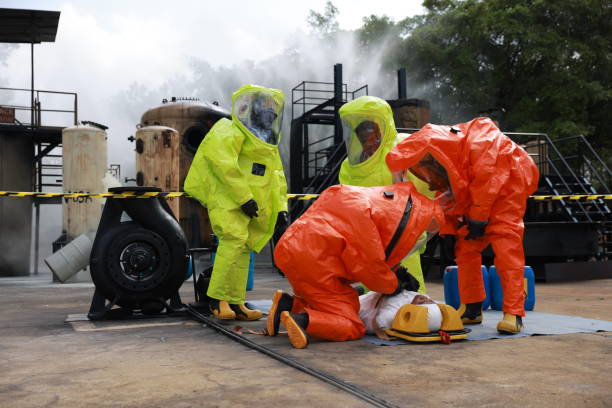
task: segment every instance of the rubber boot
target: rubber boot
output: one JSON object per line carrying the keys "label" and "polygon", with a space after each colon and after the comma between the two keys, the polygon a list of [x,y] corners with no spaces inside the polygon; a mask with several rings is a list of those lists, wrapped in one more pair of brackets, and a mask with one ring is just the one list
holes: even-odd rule
{"label": "rubber boot", "polygon": [[268,335],[273,336],[277,336],[280,324],[280,316],[283,311],[290,311],[293,305],[293,296],[286,293],[281,290],[276,290],[272,303],[272,305],[268,313],[267,322],[267,331]]}
{"label": "rubber boot", "polygon": [[227,301],[211,298],[209,302],[209,306],[211,311],[216,318],[226,320],[232,320],[236,319],[236,313],[232,309]]}
{"label": "rubber boot", "polygon": [[309,343],[309,339],[306,330],[308,323],[308,316],[306,313],[292,314],[286,310],[281,313],[281,321],[287,330],[289,339],[294,348],[302,349],[307,347]]}
{"label": "rubber boot", "polygon": [[522,318],[523,317],[504,312],[503,319],[498,323],[497,328],[498,332],[502,334],[516,334],[520,332],[523,326],[522,322]]}
{"label": "rubber boot", "polygon": [[458,312],[461,317],[463,324],[481,324],[483,319],[482,312],[482,306],[483,302],[478,302],[476,303],[461,304],[458,310]]}
{"label": "rubber boot", "polygon": [[229,304],[230,308],[235,314],[235,319],[240,320],[248,320],[248,321],[260,319],[263,315],[262,311],[255,309],[250,309],[243,304]]}

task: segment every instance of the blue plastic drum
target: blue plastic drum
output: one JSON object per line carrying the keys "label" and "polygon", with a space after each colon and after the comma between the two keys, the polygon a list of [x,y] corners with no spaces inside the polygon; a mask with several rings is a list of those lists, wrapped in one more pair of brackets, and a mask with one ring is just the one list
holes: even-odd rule
{"label": "blue plastic drum", "polygon": [[[443,278],[444,286],[445,303],[457,309],[461,303],[458,286],[458,266],[448,266],[445,270]],[[488,309],[490,304],[490,297],[489,274],[487,269],[484,265],[481,267],[482,271],[482,276],[485,289],[486,297],[483,303],[483,310]]]}
{"label": "blue plastic drum", "polygon": [[[503,302],[503,292],[500,277],[496,270],[496,266],[491,266],[489,269],[489,274],[491,293],[491,308],[495,310],[502,310]],[[524,288],[526,297],[524,306],[526,310],[530,311],[534,310],[536,298],[535,291],[535,276],[531,266],[525,266],[524,273]]]}

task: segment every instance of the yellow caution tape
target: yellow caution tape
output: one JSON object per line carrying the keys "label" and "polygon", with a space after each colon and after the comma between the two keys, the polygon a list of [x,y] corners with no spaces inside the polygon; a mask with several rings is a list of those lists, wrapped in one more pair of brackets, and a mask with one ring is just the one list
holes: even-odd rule
{"label": "yellow caution tape", "polygon": [[[26,192],[4,191],[0,191],[0,197],[23,197],[46,198],[80,198],[84,197],[95,198],[142,198],[165,197],[171,198],[180,197],[193,198],[187,192],[151,192],[129,191],[125,191],[121,193],[92,193],[54,192]],[[320,195],[316,194],[287,194],[287,199],[308,200],[315,199]]]}
{"label": "yellow caution tape", "polygon": [[546,200],[559,200],[582,201],[590,201],[602,199],[603,200],[612,200],[612,194],[602,194],[588,195],[535,195],[528,198],[539,201]]}
{"label": "yellow caution tape", "polygon": [[[60,193],[50,192],[26,192],[0,191],[0,197],[24,197],[47,198],[55,198],[59,197],[74,198],[88,197],[93,198],[142,198],[165,197],[171,198],[178,197],[182,197],[193,198],[187,192],[153,192],[125,191],[121,193],[80,193],[64,192]],[[607,194],[577,195],[538,195],[530,196],[529,198],[536,201],[553,200],[588,201],[599,200],[612,200],[612,194]],[[310,200],[318,198],[319,194],[287,194],[287,199]]]}

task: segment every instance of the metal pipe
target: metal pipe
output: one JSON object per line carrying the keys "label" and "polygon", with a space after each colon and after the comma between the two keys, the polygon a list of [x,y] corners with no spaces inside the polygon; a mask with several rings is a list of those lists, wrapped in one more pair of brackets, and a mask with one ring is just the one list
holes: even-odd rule
{"label": "metal pipe", "polygon": [[342,64],[334,64],[334,108],[335,122],[335,134],[334,141],[336,145],[342,143],[342,127],[339,115],[339,110],[343,103],[342,95],[343,91],[342,82],[343,81],[342,74]]}
{"label": "metal pipe", "polygon": [[407,91],[406,74],[406,70],[405,68],[401,68],[397,70],[398,80],[398,99],[406,99],[407,97]]}
{"label": "metal pipe", "polygon": [[32,128],[34,125],[34,44],[32,41],[31,46],[31,98],[31,120],[30,124]]}

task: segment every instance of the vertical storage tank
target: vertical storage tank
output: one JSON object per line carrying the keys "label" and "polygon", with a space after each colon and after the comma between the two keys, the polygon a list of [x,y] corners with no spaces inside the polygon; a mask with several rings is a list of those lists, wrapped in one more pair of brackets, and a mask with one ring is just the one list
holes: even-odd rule
{"label": "vertical storage tank", "polygon": [[[211,127],[221,118],[231,119],[231,114],[214,103],[199,102],[192,99],[171,98],[171,101],[164,100],[161,105],[148,110],[143,114],[135,136],[136,146],[136,177],[138,186],[154,186],[166,191],[183,191],[184,181],[198,147]],[[181,198],[168,198],[167,201],[174,213],[187,237],[190,246],[197,247],[209,244],[209,238],[212,231],[206,210],[196,200]]]}
{"label": "vertical storage tank", "polygon": [[[179,154],[180,150],[177,145],[180,143],[178,131],[170,127],[155,125],[142,127],[136,131],[136,156],[137,184],[140,186],[153,186],[161,188],[164,191],[177,191],[180,187],[180,171],[175,171],[180,168]],[[179,198],[166,198],[167,202],[175,215],[179,214]],[[169,169],[174,169],[174,171],[169,171]]]}
{"label": "vertical storage tank", "polygon": [[[104,180],[107,169],[107,135],[105,126],[88,122],[83,122],[79,125],[63,129],[62,134],[63,158],[63,186],[65,192],[96,193],[105,191]],[[94,234],[97,229],[101,214],[103,200],[99,198],[84,197],[74,198],[65,197],[62,202],[63,216],[63,229],[66,233],[68,242],[82,234]]]}

